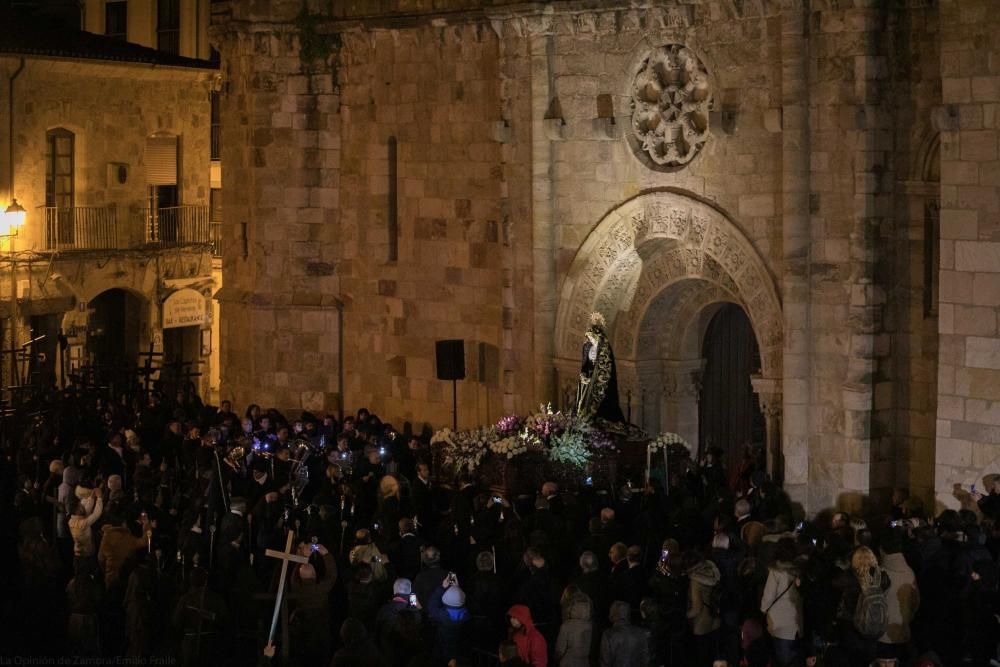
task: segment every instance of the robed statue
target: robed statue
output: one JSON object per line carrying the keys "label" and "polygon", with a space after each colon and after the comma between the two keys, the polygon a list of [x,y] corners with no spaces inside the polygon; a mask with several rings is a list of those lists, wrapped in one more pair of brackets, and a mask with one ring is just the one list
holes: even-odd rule
{"label": "robed statue", "polygon": [[605,331],[606,323],[602,314],[594,312],[591,317],[591,325],[582,348],[582,359],[579,383],[577,391],[576,414],[590,421],[598,419],[613,423],[624,424],[626,420],[620,408],[616,367],[613,352]]}

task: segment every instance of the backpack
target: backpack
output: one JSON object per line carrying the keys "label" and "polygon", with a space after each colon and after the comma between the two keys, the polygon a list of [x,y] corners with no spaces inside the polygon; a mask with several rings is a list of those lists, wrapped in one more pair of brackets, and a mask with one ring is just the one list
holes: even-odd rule
{"label": "backpack", "polygon": [[854,628],[864,637],[869,639],[878,638],[884,633],[888,623],[888,610],[886,593],[879,584],[881,580],[873,586],[863,586],[854,609],[853,622]]}

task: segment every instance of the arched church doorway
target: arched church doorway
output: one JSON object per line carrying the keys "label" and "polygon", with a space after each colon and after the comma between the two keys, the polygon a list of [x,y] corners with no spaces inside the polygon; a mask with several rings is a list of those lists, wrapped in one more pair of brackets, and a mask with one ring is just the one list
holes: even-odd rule
{"label": "arched church doorway", "polygon": [[146,316],[147,303],[139,296],[123,289],[113,288],[101,293],[90,301],[87,334],[87,350],[94,376],[99,382],[125,386],[131,381],[139,350],[140,335]]}
{"label": "arched church doorway", "polygon": [[751,377],[760,373],[760,353],[751,322],[743,308],[736,304],[727,303],[720,306],[709,322],[702,345],[702,356],[704,360],[698,409],[699,442],[704,452],[709,446],[721,449],[726,470],[731,473],[739,468],[748,446],[761,446],[765,444],[766,427],[760,404],[751,384]]}
{"label": "arched church doorway", "polygon": [[[605,215],[580,248],[561,285],[555,331],[556,369],[561,395],[571,395],[579,374],[579,346],[592,310],[604,315],[617,362],[620,397],[639,397],[628,404],[632,421],[648,433],[675,432],[695,448],[703,449],[705,438],[727,451],[727,466],[736,467],[741,462],[743,441],[763,442],[776,479],[784,456],[781,447],[782,326],[784,318],[774,279],[766,260],[736,224],[714,206],[674,191],[655,191],[636,196]],[[761,407],[767,404],[766,423],[762,429]]]}

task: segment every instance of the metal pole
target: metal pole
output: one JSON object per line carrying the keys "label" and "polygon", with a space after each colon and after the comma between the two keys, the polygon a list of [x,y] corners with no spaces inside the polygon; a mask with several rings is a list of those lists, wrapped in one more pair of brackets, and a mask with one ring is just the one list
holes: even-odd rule
{"label": "metal pole", "polygon": [[[11,266],[10,316],[10,350],[15,350],[17,343],[17,333],[16,331],[18,318],[17,301],[16,268],[14,250],[15,234],[12,233],[8,235],[10,244],[9,249],[9,254]],[[17,369],[16,352],[13,352],[11,359],[11,386],[19,386],[19,379]]]}
{"label": "metal pole", "polygon": [[453,430],[457,432],[457,380],[453,380]]}

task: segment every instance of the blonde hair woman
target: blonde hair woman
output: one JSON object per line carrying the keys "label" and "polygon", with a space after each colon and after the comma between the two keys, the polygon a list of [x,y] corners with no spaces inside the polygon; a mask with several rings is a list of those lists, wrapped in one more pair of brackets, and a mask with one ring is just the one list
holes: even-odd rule
{"label": "blonde hair woman", "polygon": [[397,479],[391,475],[385,475],[380,481],[378,487],[378,506],[375,516],[376,533],[390,543],[399,538],[399,520],[404,516],[403,511],[400,490],[400,485]]}
{"label": "blonde hair woman", "polygon": [[847,664],[867,665],[874,661],[877,650],[877,640],[884,633],[888,623],[888,606],[886,592],[889,587],[889,578],[882,569],[875,554],[867,547],[858,547],[851,556],[850,569],[838,575],[834,585],[841,591],[841,600],[838,611],[838,618],[841,631],[841,647],[847,657]]}

